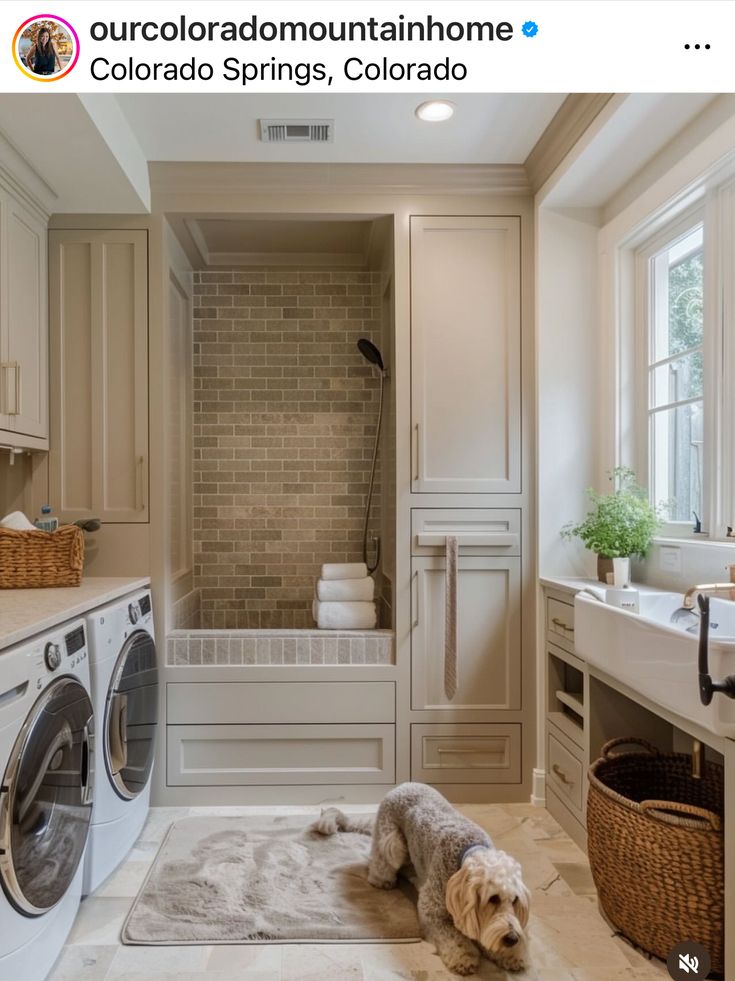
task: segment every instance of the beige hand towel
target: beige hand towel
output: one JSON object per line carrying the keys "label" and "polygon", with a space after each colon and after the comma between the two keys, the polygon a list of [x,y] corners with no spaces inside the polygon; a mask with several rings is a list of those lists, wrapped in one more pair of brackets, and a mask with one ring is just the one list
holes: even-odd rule
{"label": "beige hand towel", "polygon": [[325,580],[360,579],[367,577],[368,573],[367,564],[360,562],[358,563],[329,563],[322,565],[320,579]]}

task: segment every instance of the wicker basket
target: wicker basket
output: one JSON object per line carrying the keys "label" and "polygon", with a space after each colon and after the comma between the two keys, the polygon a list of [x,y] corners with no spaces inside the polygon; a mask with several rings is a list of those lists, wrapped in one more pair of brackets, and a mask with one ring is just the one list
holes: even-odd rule
{"label": "wicker basket", "polygon": [[[692,758],[684,754],[663,754],[644,740],[619,738],[609,742],[602,748],[602,757],[590,766],[587,816],[589,861],[603,911],[618,930],[638,947],[665,960],[674,945],[687,940],[703,944],[711,955],[713,972],[724,972],[724,844],[722,825],[724,784],[723,767],[703,761],[701,779],[692,778]],[[611,756],[613,747],[632,744],[644,749]]]}
{"label": "wicker basket", "polygon": [[37,530],[17,530],[0,528],[0,589],[72,586],[81,585],[84,553],[84,534],[81,528],[74,525],[65,525],[52,532]]}

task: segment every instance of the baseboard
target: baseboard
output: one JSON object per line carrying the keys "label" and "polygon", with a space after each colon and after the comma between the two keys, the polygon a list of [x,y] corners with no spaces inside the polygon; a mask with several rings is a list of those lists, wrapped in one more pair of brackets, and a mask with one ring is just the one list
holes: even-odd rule
{"label": "baseboard", "polygon": [[533,781],[532,787],[531,802],[534,806],[544,807],[546,803],[545,780],[545,769],[534,768],[532,777]]}

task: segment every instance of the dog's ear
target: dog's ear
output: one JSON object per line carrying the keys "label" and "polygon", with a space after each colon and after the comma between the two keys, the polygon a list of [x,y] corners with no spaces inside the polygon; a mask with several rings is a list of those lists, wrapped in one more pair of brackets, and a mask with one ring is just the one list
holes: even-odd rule
{"label": "dog's ear", "polygon": [[521,880],[518,885],[518,902],[516,905],[516,914],[521,925],[525,929],[528,922],[530,911],[530,892]]}
{"label": "dog's ear", "polygon": [[479,892],[482,882],[471,870],[471,866],[466,863],[447,881],[445,899],[447,909],[453,920],[455,927],[463,934],[471,939],[479,939],[480,933],[480,925],[478,915],[478,908]]}

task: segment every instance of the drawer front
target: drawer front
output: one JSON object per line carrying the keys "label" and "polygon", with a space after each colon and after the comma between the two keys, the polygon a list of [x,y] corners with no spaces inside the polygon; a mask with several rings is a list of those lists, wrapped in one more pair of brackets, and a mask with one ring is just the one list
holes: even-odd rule
{"label": "drawer front", "polygon": [[395,684],[391,682],[232,682],[200,683],[168,683],[167,690],[167,721],[169,725],[239,724],[388,723],[395,722]]}
{"label": "drawer front", "polygon": [[573,647],[574,643],[574,606],[549,597],[547,601],[546,614],[546,627],[549,638],[555,641],[562,640]]}
{"label": "drawer front", "polygon": [[436,556],[445,554],[445,538],[456,535],[461,553],[468,555],[498,555],[519,556],[521,552],[521,512],[517,509],[438,509],[412,509],[411,514],[412,538],[412,554],[416,556]]}
{"label": "drawer front", "polygon": [[582,786],[583,768],[581,762],[568,751],[550,732],[548,738],[548,777],[554,790],[560,798],[581,814],[582,810]]}
{"label": "drawer front", "polygon": [[413,724],[411,728],[411,780],[440,784],[465,783],[521,783],[521,724]]}
{"label": "drawer front", "polygon": [[392,783],[395,779],[395,727],[391,725],[175,725],[167,727],[167,785],[172,786],[224,786],[350,784]]}

